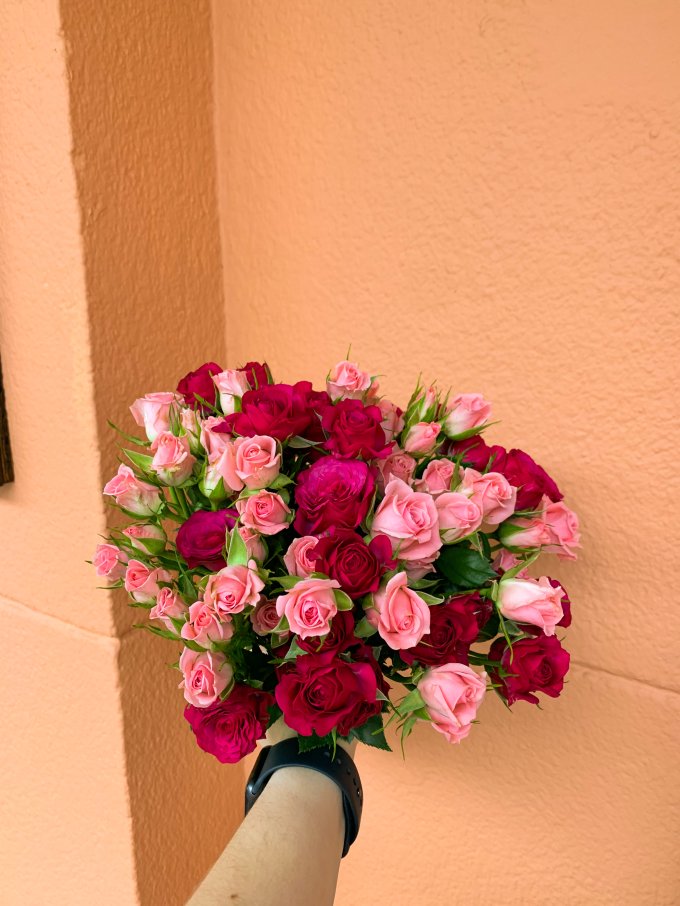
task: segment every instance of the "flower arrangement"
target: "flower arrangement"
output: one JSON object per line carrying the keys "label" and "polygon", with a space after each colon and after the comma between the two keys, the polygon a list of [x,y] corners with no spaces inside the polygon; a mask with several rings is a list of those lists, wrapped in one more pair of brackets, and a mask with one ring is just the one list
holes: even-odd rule
{"label": "flower arrangement", "polygon": [[487,691],[492,690],[509,706],[519,701],[539,704],[537,693],[558,697],[570,660],[556,633],[571,623],[570,601],[561,583],[550,577],[531,578],[527,569],[543,552],[572,560],[579,545],[578,521],[550,476],[525,451],[486,445],[481,433],[491,425],[491,406],[480,394],[447,394],[419,383],[404,410],[379,394],[378,382],[356,364],[345,360],[329,371],[324,391],[315,391],[310,382],[275,383],[267,365],[253,362],[227,371],[211,361],[183,377],[174,392],[149,393],[131,405],[132,416],[146,437],[122,434],[131,448],[103,492],[127,519],[98,546],[93,561],[97,574],[128,591],[133,606],[149,611],[145,628],[182,646],[178,662],[187,718],[199,746],[223,762],[235,762],[249,753],[279,716],[297,733],[301,750],[335,743],[341,737],[388,749],[383,728],[395,720],[404,741],[418,721],[426,721],[454,744],[468,736]]}

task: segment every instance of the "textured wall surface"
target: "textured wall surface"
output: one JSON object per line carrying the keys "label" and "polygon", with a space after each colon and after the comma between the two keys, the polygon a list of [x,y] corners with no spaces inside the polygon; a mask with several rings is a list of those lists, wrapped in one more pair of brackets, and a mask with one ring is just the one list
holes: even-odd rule
{"label": "textured wall surface", "polygon": [[133,425],[126,406],[146,391],[169,388],[209,350],[219,359],[224,352],[224,316],[216,200],[212,108],[212,51],[208,3],[68,2],[14,0],[0,4],[2,132],[0,142],[0,340],[17,482],[0,488],[0,614],[11,631],[6,640],[12,689],[5,697],[0,748],[4,770],[0,803],[0,901],[4,904],[181,904],[215,858],[241,814],[242,768],[226,769],[199,751],[183,718],[178,676],[165,666],[177,658],[172,647],[130,628],[137,615],[120,598],[95,589],[98,582],[86,562],[107,522],[100,489],[117,465],[107,416],[129,430]]}
{"label": "textured wall surface", "polygon": [[378,374],[389,397],[404,400],[420,370],[462,391],[481,390],[496,404],[492,441],[525,447],[553,474],[582,519],[584,551],[578,564],[550,564],[574,599],[575,623],[567,635],[574,666],[564,699],[539,710],[517,707],[511,717],[496,700],[488,701],[472,739],[453,749],[425,728],[415,734],[406,761],[367,751],[359,755],[367,791],[366,826],[341,871],[339,904],[426,902],[568,904],[672,904],[680,897],[677,861],[668,847],[678,830],[677,785],[672,779],[680,678],[673,668],[678,621],[674,552],[677,428],[678,175],[680,163],[680,6],[672,1],[527,3],[375,0],[228,3],[214,0],[218,161],[229,364],[265,356],[283,381],[307,375],[319,383],[352,342],[352,355]]}
{"label": "textured wall surface", "polygon": [[15,468],[15,483],[0,488],[0,618],[5,628],[5,666],[12,688],[4,697],[0,747],[2,790],[0,797],[0,901],[4,904],[134,903],[135,878],[122,732],[123,721],[117,685],[118,642],[111,636],[111,606],[84,562],[105,522],[102,507],[77,194],[70,158],[71,139],[64,51],[56,2],[8,2],[0,3],[0,110],[0,343]]}
{"label": "textured wall surface", "polygon": [[[126,407],[138,396],[153,390],[174,389],[178,378],[208,357],[223,359],[225,325],[215,182],[210,11],[208,0],[175,0],[171,3],[107,0],[93,5],[85,0],[61,0],[62,20],[68,50],[74,163],[80,201],[102,483],[116,470],[114,436],[105,421],[110,418],[126,430],[134,425]],[[167,906],[184,903],[196,882],[213,862],[241,815],[242,767],[225,768],[199,751],[182,716],[183,701],[176,672],[166,668],[179,654],[172,646],[129,627],[140,618],[121,595],[114,604],[115,625],[120,638],[119,668],[127,772],[140,903]]]}

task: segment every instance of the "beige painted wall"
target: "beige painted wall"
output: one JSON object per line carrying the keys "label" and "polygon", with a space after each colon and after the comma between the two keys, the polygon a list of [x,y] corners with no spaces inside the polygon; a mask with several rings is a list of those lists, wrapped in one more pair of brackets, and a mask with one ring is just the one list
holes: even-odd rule
{"label": "beige painted wall", "polygon": [[677,756],[680,677],[673,668],[678,621],[675,569],[677,412],[678,164],[680,157],[680,6],[670,0],[527,3],[378,0],[214,2],[218,157],[225,296],[235,316],[226,332],[229,364],[265,355],[281,380],[308,376],[318,382],[352,342],[353,356],[383,378],[388,396],[404,399],[420,369],[462,391],[481,390],[496,403],[495,441],[526,447],[550,470],[583,520],[584,551],[579,563],[554,566],[575,601],[575,623],[567,636],[574,664],[565,697],[540,711],[517,707],[512,717],[490,700],[471,739],[454,749],[425,728],[411,739],[406,760],[366,751],[358,755],[368,799],[362,833],[341,871],[338,904],[407,903],[672,904],[680,898],[676,844],[679,821],[675,760]]}

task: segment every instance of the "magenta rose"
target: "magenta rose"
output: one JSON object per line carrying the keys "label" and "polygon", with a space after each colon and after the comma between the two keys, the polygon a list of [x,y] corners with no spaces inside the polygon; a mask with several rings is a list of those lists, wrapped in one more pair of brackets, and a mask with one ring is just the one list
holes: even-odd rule
{"label": "magenta rose", "polygon": [[378,589],[381,577],[389,566],[393,566],[391,542],[384,535],[378,535],[367,544],[362,537],[352,530],[342,529],[333,529],[330,534],[318,540],[314,549],[308,556],[315,561],[315,571],[325,574],[338,581],[341,587],[351,598],[356,599]]}
{"label": "magenta rose", "polygon": [[377,682],[373,667],[367,662],[352,663],[335,656],[333,651],[299,657],[292,665],[279,669],[279,682],[275,690],[276,701],[282,711],[286,724],[302,736],[309,736],[314,733],[323,737],[336,727],[340,735],[347,736],[351,729],[366,721],[365,706],[376,701]]}
{"label": "magenta rose", "polygon": [[178,383],[177,390],[184,398],[186,405],[193,409],[204,409],[203,403],[195,397],[199,396],[211,406],[215,406],[216,396],[216,388],[212,376],[219,374],[223,371],[222,367],[214,362],[207,362],[196,370],[188,373]]}
{"label": "magenta rose", "polygon": [[256,390],[246,391],[241,400],[241,412],[236,412],[226,417],[221,425],[214,429],[218,433],[234,434],[251,437],[261,435],[265,435],[284,441],[295,435],[303,436],[311,440],[323,440],[320,422],[320,412],[331,403],[327,393],[314,391],[310,382],[302,381],[294,385],[280,384],[268,384]]}
{"label": "magenta rose", "polygon": [[226,534],[235,524],[238,514],[234,509],[224,509],[213,512],[200,510],[195,512],[181,525],[176,538],[177,552],[184,558],[191,569],[203,565],[214,572],[227,565],[222,552],[226,541]]}
{"label": "magenta rose", "polygon": [[477,593],[454,596],[443,603],[429,608],[430,620],[430,630],[415,647],[401,651],[401,656],[405,662],[411,664],[415,661],[428,666],[435,666],[452,662],[469,664],[468,654],[471,645],[476,639],[480,629],[480,621],[485,620],[482,614],[486,612],[483,601]]}
{"label": "magenta rose", "polygon": [[247,363],[237,370],[245,375],[251,388],[255,390],[263,387],[271,382],[271,373],[266,362],[262,363],[252,361]]}
{"label": "magenta rose", "polygon": [[268,708],[274,702],[272,694],[237,683],[225,700],[218,700],[205,708],[197,708],[190,705],[185,708],[184,715],[195,735],[199,747],[208,753],[214,755],[221,763],[235,763],[254,750],[258,739],[264,738],[269,719]]}
{"label": "magenta rose", "polygon": [[344,399],[334,405],[326,408],[322,417],[322,426],[328,437],[323,447],[341,458],[354,458],[359,457],[368,460],[387,456],[392,445],[386,443],[385,433],[381,425],[382,413],[378,406],[366,406],[358,399]]}
{"label": "magenta rose", "polygon": [[509,675],[501,678],[496,668],[490,668],[490,676],[494,684],[499,684],[498,691],[510,706],[520,699],[537,705],[540,701],[534,693],[541,692],[554,698],[559,696],[563,688],[563,680],[569,668],[570,656],[555,636],[540,635],[533,638],[525,638],[513,643],[511,652],[504,639],[497,639],[490,648],[489,655],[491,660],[498,661]]}
{"label": "magenta rose", "polygon": [[355,529],[367,514],[375,487],[375,473],[364,461],[343,459],[333,456],[324,456],[299,474],[295,491],[297,510],[294,522],[295,530],[301,535],[319,534],[333,527]]}

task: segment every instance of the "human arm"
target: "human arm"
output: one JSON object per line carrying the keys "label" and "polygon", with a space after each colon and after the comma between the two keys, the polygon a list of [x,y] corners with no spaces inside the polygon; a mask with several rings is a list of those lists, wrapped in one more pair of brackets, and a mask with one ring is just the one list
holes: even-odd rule
{"label": "human arm", "polygon": [[[300,906],[306,904],[329,906],[333,903],[345,833],[342,796],[336,784],[323,774],[305,767],[286,767],[275,772],[225,850],[189,902],[188,906]],[[272,742],[291,734],[278,728]],[[355,745],[342,747],[352,755]]]}

